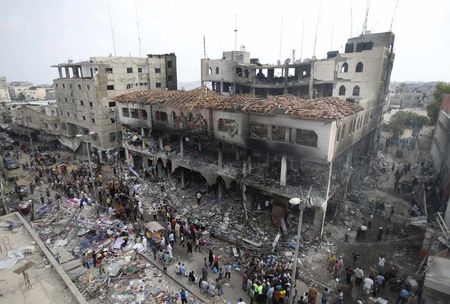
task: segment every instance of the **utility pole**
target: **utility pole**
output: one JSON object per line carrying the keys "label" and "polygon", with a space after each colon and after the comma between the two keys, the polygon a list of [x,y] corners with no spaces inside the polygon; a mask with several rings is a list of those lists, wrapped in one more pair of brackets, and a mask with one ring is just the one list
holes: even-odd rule
{"label": "utility pole", "polygon": [[301,236],[301,231],[303,218],[303,214],[305,206],[305,204],[303,200],[299,198],[293,198],[289,200],[289,203],[294,206],[297,205],[299,206],[299,217],[297,231],[296,242],[296,246],[294,255],[294,259],[292,269],[292,275],[291,279],[292,283],[291,289],[289,293],[289,297],[288,302],[289,304],[293,304],[294,302],[294,293],[296,286],[296,273],[298,260],[298,256],[300,244]]}
{"label": "utility pole", "polygon": [[5,199],[4,191],[3,182],[0,181],[0,186],[2,202],[5,210],[6,215],[7,214],[11,213],[10,212],[9,208],[6,202],[6,197]]}

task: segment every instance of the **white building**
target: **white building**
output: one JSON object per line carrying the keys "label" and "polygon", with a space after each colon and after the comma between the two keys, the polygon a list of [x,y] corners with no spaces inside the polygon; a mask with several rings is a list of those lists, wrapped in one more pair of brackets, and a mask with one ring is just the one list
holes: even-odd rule
{"label": "white building", "polygon": [[9,92],[7,85],[7,78],[5,77],[0,77],[0,102],[7,102],[11,100]]}

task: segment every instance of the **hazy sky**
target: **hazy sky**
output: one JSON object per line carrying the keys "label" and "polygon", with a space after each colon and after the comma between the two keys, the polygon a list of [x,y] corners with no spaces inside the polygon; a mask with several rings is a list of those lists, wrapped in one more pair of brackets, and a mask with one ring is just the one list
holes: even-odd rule
{"label": "hazy sky", "polygon": [[[162,1],[140,0],[110,0],[111,11],[117,54],[123,56],[139,56],[136,10],[140,26],[142,54],[175,52],[177,56],[178,81],[200,81],[200,60],[203,56],[203,35],[206,35],[206,51],[209,58],[220,58],[223,50],[234,50],[234,27],[236,14],[238,27],[238,47],[242,45],[263,63],[274,63],[278,60],[280,47],[280,34],[282,33],[281,61],[290,56],[293,49],[297,49],[297,59],[300,55],[302,21],[304,25],[303,59],[313,55],[314,36],[320,1],[316,0],[239,1],[193,0],[168,0]],[[107,0],[0,0],[0,76],[8,76],[8,81],[27,80],[37,83],[51,83],[58,72],[50,65],[71,60],[85,60],[92,56],[106,56],[114,52],[113,47]],[[393,29],[396,35],[395,49],[396,55],[392,79],[397,81],[414,80],[439,80],[450,81],[450,61],[448,57],[450,46],[450,0],[400,0],[394,20]],[[323,58],[330,48],[342,51],[342,47],[351,33],[355,36],[361,32],[365,14],[366,0],[323,0],[317,40],[316,57]],[[396,0],[371,0],[368,22],[368,29],[374,32],[389,31]]]}

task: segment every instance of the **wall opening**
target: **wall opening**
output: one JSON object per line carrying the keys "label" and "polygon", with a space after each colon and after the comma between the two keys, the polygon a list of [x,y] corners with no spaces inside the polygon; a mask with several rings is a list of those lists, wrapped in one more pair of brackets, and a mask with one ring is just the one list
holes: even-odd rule
{"label": "wall opening", "polygon": [[344,85],[341,85],[339,89],[339,96],[345,96],[346,92],[346,89]]}
{"label": "wall opening", "polygon": [[347,65],[349,64],[345,63],[341,66],[341,73],[347,73],[348,71],[349,66]]}
{"label": "wall opening", "polygon": [[351,95],[355,96],[359,96],[360,94],[360,88],[359,86],[355,86],[353,89],[353,94]]}
{"label": "wall opening", "polygon": [[359,62],[356,67],[356,72],[359,73],[363,72],[363,63],[361,62]]}

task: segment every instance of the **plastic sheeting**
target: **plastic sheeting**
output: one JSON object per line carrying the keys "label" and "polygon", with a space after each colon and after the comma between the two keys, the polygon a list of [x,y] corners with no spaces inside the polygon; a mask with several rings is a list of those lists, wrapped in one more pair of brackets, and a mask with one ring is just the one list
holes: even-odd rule
{"label": "plastic sheeting", "polygon": [[8,256],[0,261],[0,269],[9,269],[13,267],[17,262],[24,258],[23,250],[21,249],[18,249],[14,250],[8,251]]}

